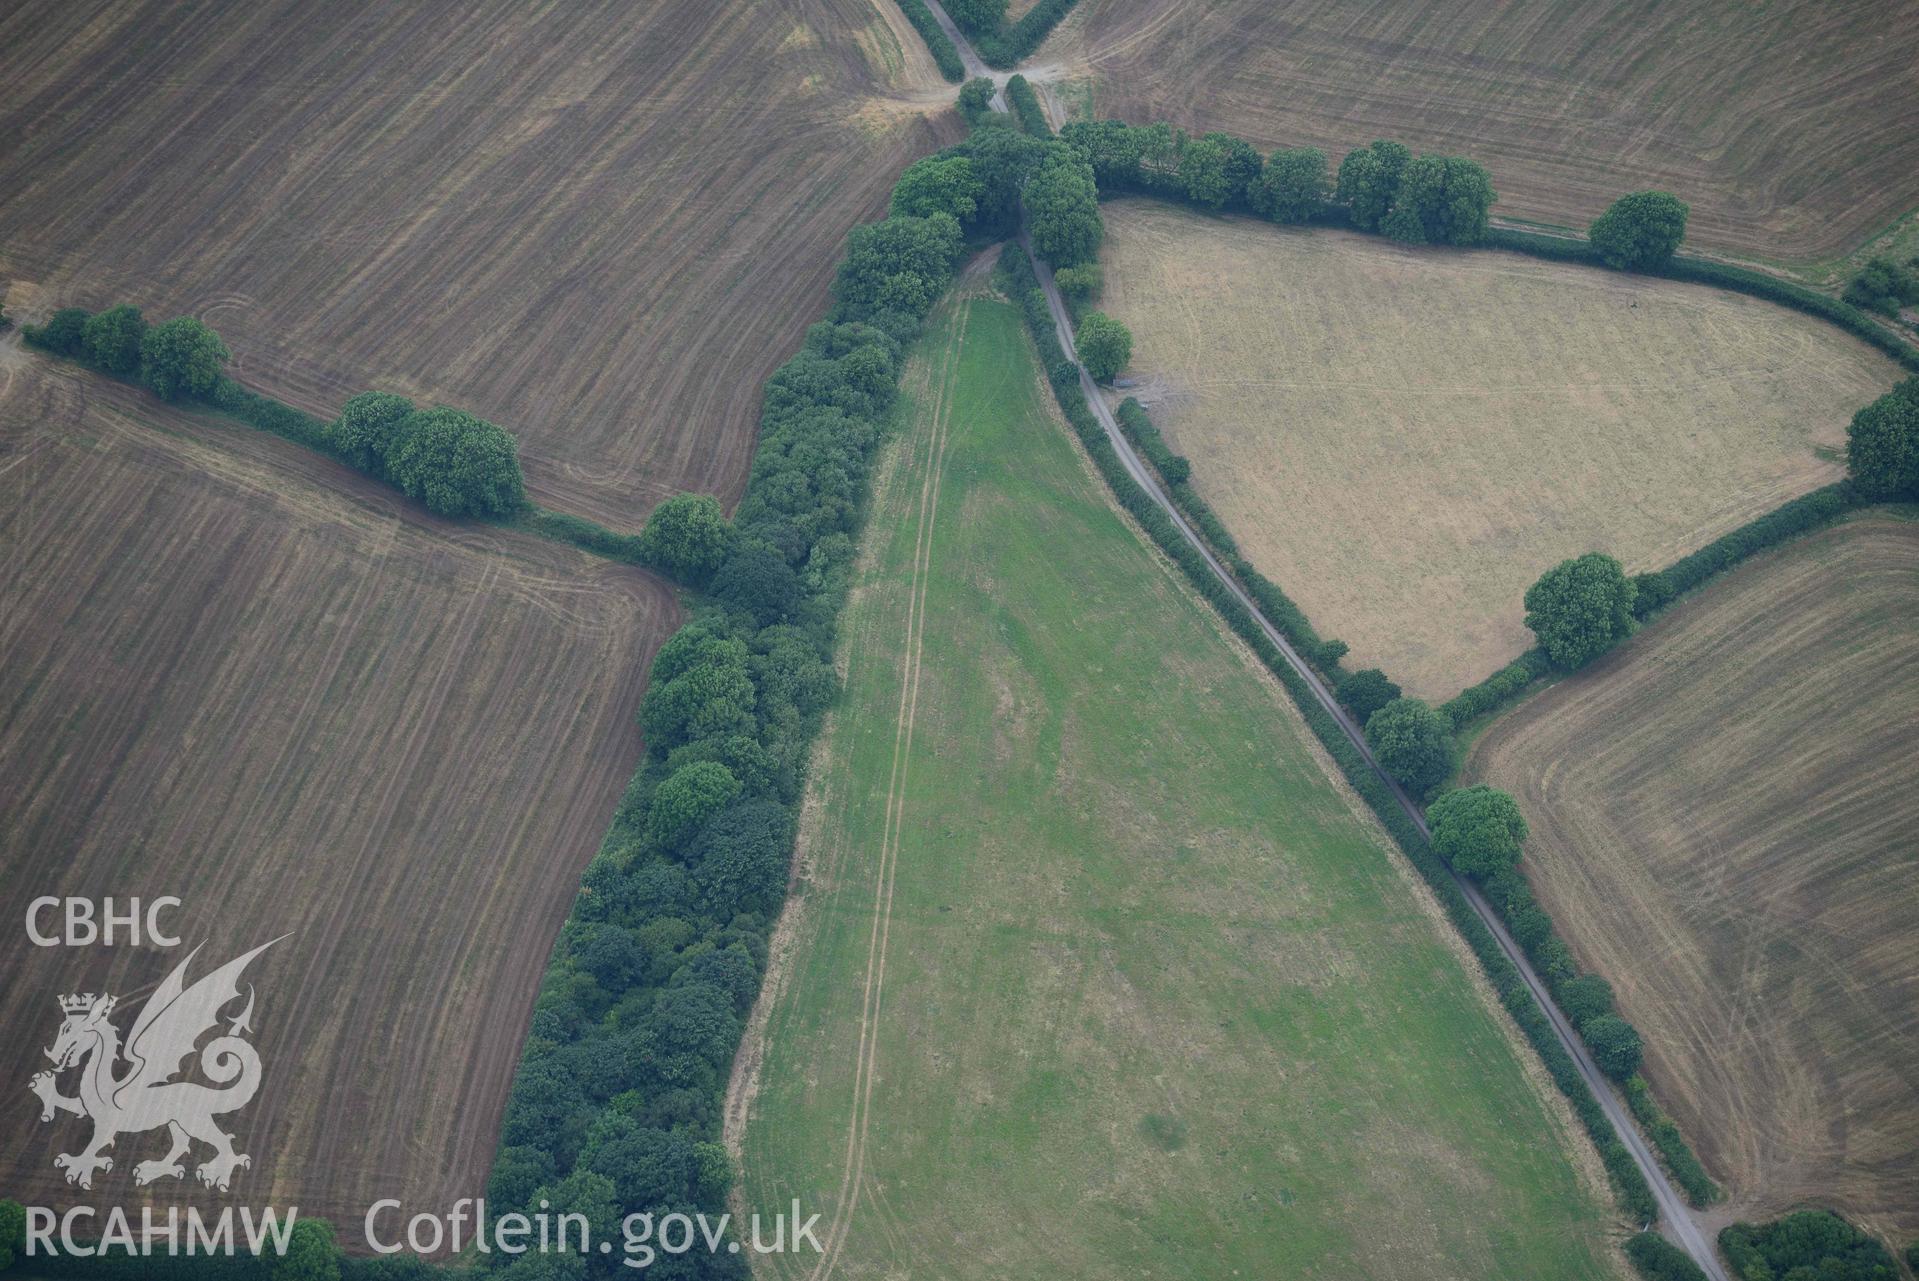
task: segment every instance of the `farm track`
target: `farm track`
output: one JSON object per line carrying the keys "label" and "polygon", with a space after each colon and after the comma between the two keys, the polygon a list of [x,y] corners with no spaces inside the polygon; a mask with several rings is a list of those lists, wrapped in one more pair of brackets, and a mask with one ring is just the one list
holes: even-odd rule
{"label": "farm track", "polygon": [[[23,352],[0,344],[0,548],[10,570],[0,596],[0,791],[10,797],[0,859],[11,875],[4,908],[18,922],[33,894],[180,896],[179,931],[207,965],[291,930],[254,968],[266,1089],[233,1127],[253,1160],[235,1194],[332,1218],[355,1247],[364,1208],[383,1195],[439,1207],[481,1192],[547,952],[641,748],[633,723],[649,654],[677,624],[678,604],[660,581],[523,535],[432,519],[365,478],[276,437],[157,403],[147,394]],[[21,1083],[42,1066],[61,991],[110,990],[129,1003],[179,958],[147,949],[37,950],[14,932],[0,1012],[16,1032],[0,1074]],[[0,1097],[0,1168],[14,1194],[56,1205],[74,1195],[48,1161],[84,1133],[77,1119],[43,1126],[25,1089]],[[127,1172],[159,1139],[128,1134],[115,1148],[116,1168],[85,1195],[103,1205],[154,1192],[164,1205],[191,1189],[133,1189]]]}
{"label": "farm track", "polygon": [[923,92],[936,81],[918,44],[904,45],[874,0],[798,0],[780,21],[745,0],[539,6],[487,0],[477,6],[314,10],[290,0],[251,5],[28,1],[0,16],[0,137],[0,288],[29,320],[57,306],[132,302],[156,316],[197,313],[225,334],[240,380],[324,417],[368,386],[468,407],[517,433],[535,501],[628,530],[662,498],[688,489],[737,500],[751,460],[761,385],[821,310],[846,229],[882,212],[897,169],[951,137],[950,112],[934,120]]}
{"label": "farm track", "polygon": [[[810,1281],[831,1281],[842,1257],[841,1249],[864,1191],[868,1124],[875,1076],[894,881],[907,798],[907,766],[912,754],[931,560],[950,422],[952,374],[961,345],[956,341],[946,347],[943,366],[928,381],[938,399],[933,406],[923,481],[919,497],[900,694],[885,805],[860,1018],[845,1171],[820,1261],[810,1275]],[[963,332],[967,304],[959,304],[952,325]]]}

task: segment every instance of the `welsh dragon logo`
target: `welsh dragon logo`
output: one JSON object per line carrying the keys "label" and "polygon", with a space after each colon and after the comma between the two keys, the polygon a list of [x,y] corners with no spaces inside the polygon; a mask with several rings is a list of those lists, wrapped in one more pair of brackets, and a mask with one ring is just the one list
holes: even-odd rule
{"label": "welsh dragon logo", "polygon": [[[118,998],[90,993],[60,997],[63,1019],[53,1047],[44,1051],[55,1066],[34,1076],[29,1088],[41,1101],[43,1123],[62,1111],[87,1117],[95,1124],[90,1142],[78,1153],[56,1155],[52,1160],[69,1182],[90,1189],[95,1172],[112,1171],[114,1161],[103,1153],[120,1136],[165,1127],[172,1145],[163,1157],[134,1164],[135,1184],[185,1176],[183,1161],[195,1139],[215,1150],[194,1172],[201,1183],[225,1192],[236,1169],[251,1165],[213,1118],[242,1108],[258,1093],[262,1060],[244,1035],[252,1031],[253,991],[249,984],[245,1009],[227,1021],[228,1029],[198,1049],[200,1070],[215,1086],[175,1079],[205,1033],[217,1030],[221,1010],[239,997],[238,980],[245,966],[279,939],[244,954],[187,986],[184,975],[200,949],[196,947],[162,982],[142,1006],[123,1044],[111,1018]],[[79,1068],[77,1096],[59,1094],[57,1074]]]}

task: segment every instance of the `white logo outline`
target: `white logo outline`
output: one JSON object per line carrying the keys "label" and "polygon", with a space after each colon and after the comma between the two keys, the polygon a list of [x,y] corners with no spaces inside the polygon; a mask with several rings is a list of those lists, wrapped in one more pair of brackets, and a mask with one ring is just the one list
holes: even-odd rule
{"label": "white logo outline", "polygon": [[[59,997],[63,1018],[53,1046],[43,1051],[55,1066],[32,1077],[29,1088],[42,1102],[42,1123],[64,1112],[92,1119],[94,1135],[80,1152],[56,1154],[52,1165],[65,1171],[67,1183],[90,1189],[95,1172],[111,1172],[114,1161],[103,1153],[119,1136],[166,1127],[172,1146],[163,1158],[134,1164],[134,1182],[141,1187],[163,1177],[184,1178],[183,1162],[195,1139],[213,1148],[214,1155],[198,1164],[194,1174],[203,1185],[226,1192],[236,1169],[250,1167],[252,1158],[233,1149],[234,1136],[223,1131],[213,1118],[245,1107],[258,1094],[262,1069],[258,1052],[242,1035],[251,1032],[255,993],[249,983],[245,1009],[227,1021],[229,1030],[199,1047],[200,1038],[221,1023],[220,1010],[241,996],[237,982],[246,965],[286,934],[246,953],[187,986],[184,976],[200,945],[182,960],[144,1003],[123,1044],[110,1016],[118,1002],[113,995],[88,993]],[[173,1079],[197,1049],[201,1071],[215,1086]],[[71,1097],[58,1093],[57,1073],[79,1069],[77,1093]],[[124,1075],[114,1075],[119,1061],[128,1065]]]}

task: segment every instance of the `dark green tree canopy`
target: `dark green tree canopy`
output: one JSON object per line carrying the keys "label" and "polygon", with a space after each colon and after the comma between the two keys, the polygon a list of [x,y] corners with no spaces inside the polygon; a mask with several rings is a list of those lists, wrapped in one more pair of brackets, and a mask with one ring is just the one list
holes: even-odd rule
{"label": "dark green tree canopy", "polygon": [[1599,552],[1564,561],[1548,571],[1525,593],[1526,622],[1555,666],[1570,670],[1581,667],[1633,632],[1633,607],[1636,589],[1616,559]]}
{"label": "dark green tree canopy", "polygon": [[1480,881],[1516,866],[1529,830],[1513,798],[1503,791],[1483,784],[1448,791],[1427,809],[1434,851],[1458,872]]}
{"label": "dark green tree canopy", "polygon": [[992,114],[991,101],[998,89],[990,78],[977,77],[963,83],[958,95],[958,108],[962,116],[970,123],[977,124]]}
{"label": "dark green tree canopy", "polygon": [[1094,259],[1104,236],[1092,167],[1069,146],[1058,142],[1047,145],[1046,155],[1027,184],[1024,196],[1034,248],[1039,257],[1053,267],[1071,266]]}
{"label": "dark green tree canopy", "polygon": [[1614,995],[1610,985],[1602,976],[1589,974],[1569,980],[1561,986],[1556,995],[1561,1008],[1576,1027],[1583,1028],[1589,1021],[1614,1012]]}
{"label": "dark green tree canopy", "polygon": [[149,329],[141,342],[141,379],[155,393],[168,400],[207,396],[213,391],[231,353],[217,334],[197,318],[182,316]]}
{"label": "dark green tree canopy", "polygon": [[339,417],[329,426],[330,445],[345,462],[364,473],[378,477],[386,476],[386,460],[402,424],[417,411],[407,398],[392,393],[369,391],[355,396],[346,402]]}
{"label": "dark green tree canopy", "polygon": [[84,355],[84,331],[91,314],[80,308],[65,308],[57,311],[44,325],[27,327],[22,331],[29,340],[57,354],[72,357]]}
{"label": "dark green tree canopy", "polygon": [[438,514],[449,516],[504,516],[519,510],[526,502],[516,443],[506,431],[467,412],[443,405],[416,411],[400,423],[386,459],[386,472],[394,484]]}
{"label": "dark green tree canopy", "polygon": [[110,373],[130,377],[138,371],[147,326],[138,308],[123,304],[92,316],[83,325],[83,347],[85,356]]}
{"label": "dark green tree canopy", "polygon": [[1844,299],[1854,305],[1890,317],[1896,316],[1901,308],[1919,303],[1919,258],[1904,266],[1881,256],[1870,259],[1849,284],[1844,293]]}
{"label": "dark green tree canopy", "polygon": [[1260,178],[1263,165],[1259,154],[1245,141],[1225,133],[1210,132],[1187,142],[1181,150],[1179,165],[1180,177],[1188,197],[1197,203],[1216,209],[1246,203],[1251,186]]}
{"label": "dark green tree canopy", "polygon": [[1317,148],[1275,150],[1248,195],[1256,212],[1278,223],[1304,224],[1322,213],[1330,190],[1327,157]]}
{"label": "dark green tree canopy", "polygon": [[875,312],[898,311],[917,318],[923,316],[944,286],[964,242],[959,221],[948,213],[935,213],[926,217],[894,217],[853,229],[833,290],[839,303],[839,320],[857,320]]}
{"label": "dark green tree canopy", "polygon": [[1086,313],[1080,325],[1075,341],[1079,356],[1094,380],[1108,384],[1124,368],[1131,358],[1132,340],[1129,330],[1120,322],[1098,311]]}
{"label": "dark green tree canopy", "polygon": [[1336,695],[1362,727],[1375,711],[1401,696],[1401,688],[1389,679],[1377,668],[1367,668],[1347,674],[1340,679],[1336,688]]}
{"label": "dark green tree canopy", "polygon": [[784,619],[799,598],[799,582],[790,565],[770,544],[756,540],[739,543],[714,576],[711,586],[713,596],[730,607],[747,611],[761,628]]}
{"label": "dark green tree canopy", "polygon": [[894,188],[890,209],[891,215],[923,218],[939,212],[948,214],[964,225],[974,221],[984,188],[970,157],[962,154],[942,153],[923,158],[907,168]]}
{"label": "dark green tree canopy", "polygon": [[1589,235],[1594,249],[1607,265],[1622,270],[1657,270],[1670,261],[1683,239],[1690,207],[1668,192],[1643,191],[1621,197],[1591,224]]}
{"label": "dark green tree canopy", "polygon": [[1919,377],[1912,377],[1855,414],[1848,428],[1848,463],[1851,479],[1864,495],[1874,499],[1919,499]]}
{"label": "dark green tree canopy", "polygon": [[1335,198],[1348,208],[1353,225],[1362,230],[1377,231],[1392,209],[1402,176],[1411,159],[1411,152],[1402,144],[1386,140],[1376,140],[1367,147],[1351,152],[1343,159],[1338,172]]}
{"label": "dark green tree canopy", "polygon": [[996,33],[1003,23],[1007,6],[1007,0],[948,0],[944,6],[948,14],[961,29],[972,35],[986,35]]}
{"label": "dark green tree canopy", "polygon": [[707,820],[731,803],[740,793],[741,785],[728,768],[715,760],[692,762],[676,770],[664,780],[654,794],[649,807],[648,834],[658,847],[671,850]]}
{"label": "dark green tree canopy", "polygon": [[1588,1020],[1580,1030],[1599,1068],[1615,1080],[1624,1081],[1638,1071],[1643,1055],[1641,1037],[1633,1026],[1615,1014],[1603,1014]]}
{"label": "dark green tree canopy", "polygon": [[1366,721],[1365,738],[1383,767],[1409,789],[1422,790],[1440,781],[1451,769],[1450,727],[1443,715],[1419,699],[1401,697],[1383,706]]}
{"label": "dark green tree canopy", "polygon": [[733,535],[717,500],[710,495],[680,494],[661,502],[650,515],[640,538],[640,553],[648,564],[656,567],[679,581],[699,586],[719,567],[730,549]]}

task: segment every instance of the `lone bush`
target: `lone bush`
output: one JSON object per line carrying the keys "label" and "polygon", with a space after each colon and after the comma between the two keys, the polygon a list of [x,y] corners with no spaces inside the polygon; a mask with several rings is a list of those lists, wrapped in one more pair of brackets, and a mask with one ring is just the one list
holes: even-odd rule
{"label": "lone bush", "polygon": [[140,370],[141,381],[165,400],[209,396],[218,384],[223,368],[232,354],[217,334],[197,318],[182,316],[149,329],[142,340]]}
{"label": "lone bush", "polygon": [[1401,697],[1383,706],[1366,721],[1365,736],[1380,764],[1406,787],[1421,791],[1442,780],[1450,770],[1450,728],[1442,715],[1418,699]]}
{"label": "lone bush", "polygon": [[1304,224],[1322,214],[1331,189],[1326,155],[1316,147],[1276,150],[1268,160],[1258,180],[1249,190],[1249,200],[1255,211],[1277,223]]}
{"label": "lone bush", "polygon": [[525,505],[524,484],[514,439],[501,428],[470,413],[445,406],[416,411],[400,423],[386,460],[387,476],[406,494],[424,502],[431,511],[444,516],[505,516],[517,511]]}
{"label": "lone bush", "polygon": [[1377,668],[1367,668],[1348,674],[1339,680],[1335,689],[1336,695],[1362,727],[1375,711],[1401,696],[1401,688],[1389,679]]}
{"label": "lone bush", "polygon": [[682,582],[700,586],[721,565],[730,549],[733,536],[717,500],[710,495],[680,494],[663,501],[652,511],[640,537],[640,552],[646,562]]}
{"label": "lone bush", "polygon": [[90,313],[80,308],[64,308],[55,312],[43,326],[23,326],[23,336],[30,342],[56,354],[72,358],[84,355],[84,332]]}
{"label": "lone bush", "polygon": [[1911,378],[1856,413],[1848,428],[1848,469],[1854,483],[1863,495],[1875,499],[1919,498],[1919,377]]}
{"label": "lone bush", "polygon": [[1511,795],[1483,784],[1449,791],[1437,799],[1428,809],[1434,851],[1461,873],[1480,881],[1516,866],[1520,860],[1522,846],[1528,835],[1527,825]]}
{"label": "lone bush", "polygon": [[1630,634],[1635,626],[1633,611],[1635,588],[1615,558],[1599,553],[1590,553],[1552,567],[1524,594],[1525,622],[1555,665],[1568,670],[1580,668]]}
{"label": "lone bush", "polygon": [[1575,1027],[1583,1029],[1587,1022],[1614,1013],[1614,995],[1610,984],[1600,975],[1586,974],[1563,983],[1556,995],[1563,1012]]}
{"label": "lone bush", "polygon": [[138,370],[147,327],[139,309],[130,305],[123,304],[92,316],[84,322],[82,333],[84,355],[107,372],[121,376],[133,376]]}
{"label": "lone bush", "polygon": [[970,123],[975,125],[994,114],[991,103],[997,91],[994,81],[985,77],[977,77],[967,80],[961,87],[958,97],[958,108],[962,116]]}
{"label": "lone bush", "polygon": [[1130,361],[1132,345],[1130,331],[1120,322],[1098,311],[1087,313],[1079,328],[1076,344],[1080,358],[1095,381],[1108,384]]}
{"label": "lone bush", "polygon": [[1085,302],[1096,298],[1103,288],[1103,271],[1098,263],[1094,262],[1060,269],[1055,274],[1055,282],[1064,297],[1077,302]]}
{"label": "lone bush", "polygon": [[385,479],[388,456],[396,441],[402,425],[415,415],[416,407],[406,398],[392,393],[369,391],[358,394],[346,402],[340,415],[328,428],[328,443],[335,453],[349,465],[371,476]]}
{"label": "lone bush", "polygon": [[1593,249],[1607,266],[1623,270],[1656,271],[1669,264],[1683,239],[1690,207],[1668,192],[1646,191],[1622,196],[1590,225],[1589,234]]}
{"label": "lone bush", "polygon": [[1616,1014],[1606,1014],[1589,1019],[1580,1029],[1600,1069],[1617,1081],[1625,1081],[1639,1070],[1643,1053],[1641,1038],[1634,1027]]}

